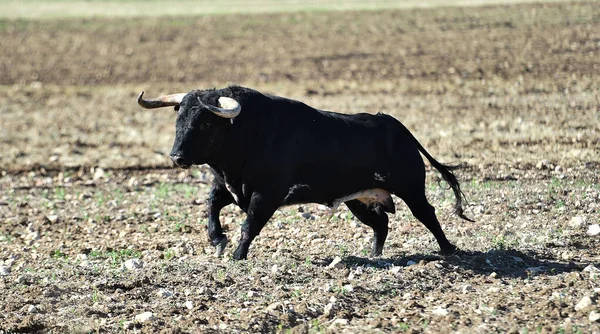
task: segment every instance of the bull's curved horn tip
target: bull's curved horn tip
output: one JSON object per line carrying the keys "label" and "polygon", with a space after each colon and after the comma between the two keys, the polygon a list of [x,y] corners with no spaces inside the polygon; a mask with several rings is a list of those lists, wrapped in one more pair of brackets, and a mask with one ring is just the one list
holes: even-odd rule
{"label": "bull's curved horn tip", "polygon": [[140,98],[141,100],[144,94],[144,91],[141,91],[139,94],[137,99],[138,99],[139,102]]}

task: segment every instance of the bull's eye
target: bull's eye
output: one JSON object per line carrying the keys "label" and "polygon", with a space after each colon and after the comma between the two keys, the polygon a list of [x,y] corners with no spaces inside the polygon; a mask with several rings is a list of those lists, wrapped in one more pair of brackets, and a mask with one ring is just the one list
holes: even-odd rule
{"label": "bull's eye", "polygon": [[200,129],[203,130],[204,130],[208,129],[211,125],[211,124],[207,122],[208,123],[204,123],[200,125]]}
{"label": "bull's eye", "polygon": [[180,107],[180,105],[178,104],[174,106],[174,110],[177,111],[179,111]]}

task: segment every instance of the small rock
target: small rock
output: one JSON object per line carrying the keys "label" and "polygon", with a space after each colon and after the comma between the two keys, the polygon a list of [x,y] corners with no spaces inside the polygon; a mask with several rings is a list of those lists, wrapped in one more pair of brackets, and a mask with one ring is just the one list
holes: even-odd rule
{"label": "small rock", "polygon": [[272,274],[276,274],[277,273],[279,268],[278,268],[277,264],[274,264],[271,268],[271,272]]}
{"label": "small rock", "polygon": [[80,267],[84,268],[91,267],[91,262],[87,260],[84,260],[79,263],[79,264]]}
{"label": "small rock", "polygon": [[563,167],[559,165],[556,165],[554,169],[555,172],[561,172],[563,171]]}
{"label": "small rock", "polygon": [[33,305],[29,305],[27,311],[29,312],[27,313],[35,314],[33,313],[37,313],[40,311]]}
{"label": "small rock", "polygon": [[301,216],[306,219],[314,220],[315,218],[311,213],[307,212],[303,212]]}
{"label": "small rock", "polygon": [[330,330],[334,330],[336,326],[343,326],[348,325],[349,321],[346,319],[335,319],[328,328]]}
{"label": "small rock", "polygon": [[346,292],[353,292],[354,290],[353,286],[349,284],[348,285],[344,285],[343,288]]}
{"label": "small rock", "polygon": [[324,314],[325,316],[329,316],[330,315],[332,310],[333,310],[333,303],[328,303],[324,308]]}
{"label": "small rock", "polygon": [[105,177],[105,173],[103,169],[98,167],[94,169],[93,179],[96,180],[97,180]]}
{"label": "small rock", "polygon": [[14,281],[15,283],[20,284],[24,283],[26,280],[24,276],[21,275],[17,277]]}
{"label": "small rock", "polygon": [[282,229],[284,228],[284,224],[280,221],[278,221],[275,223],[275,227],[278,229]]}
{"label": "small rock", "polygon": [[410,260],[409,260],[406,265],[409,266],[418,264],[414,261]]}
{"label": "small rock", "polygon": [[328,266],[330,268],[342,269],[346,267],[346,266],[342,261],[342,259],[338,256],[336,256],[333,260]]}
{"label": "small rock", "polygon": [[188,300],[188,301],[185,302],[185,307],[190,310],[194,308],[193,302]]}
{"label": "small rock", "polygon": [[466,293],[474,291],[474,289],[472,285],[468,284],[467,284],[462,287],[462,293],[466,294]]}
{"label": "small rock", "polygon": [[391,268],[390,271],[392,274],[397,275],[402,269],[402,267],[400,266],[395,266]]}
{"label": "small rock", "polygon": [[141,323],[153,320],[154,318],[154,316],[152,312],[144,312],[135,316],[135,320],[140,323]]}
{"label": "small rock", "polygon": [[280,305],[280,303],[278,302],[274,302],[276,303],[273,303],[268,306],[267,306],[266,310],[269,311],[273,311],[277,309]]}
{"label": "small rock", "polygon": [[126,269],[131,271],[141,269],[143,266],[143,262],[140,260],[136,258],[135,258],[125,261],[124,266]]}
{"label": "small rock", "polygon": [[447,309],[440,307],[442,306],[438,306],[432,310],[432,314],[436,315],[445,316],[449,314],[449,311]]}
{"label": "small rock", "polygon": [[128,330],[128,329],[132,329],[134,328],[134,324],[136,324],[132,321],[124,321],[123,324],[123,329]]}
{"label": "small rock", "polygon": [[251,290],[247,292],[247,296],[248,298],[252,298],[252,297],[256,296],[256,292],[255,292]]}
{"label": "small rock", "polygon": [[595,322],[599,320],[600,320],[600,312],[594,310],[590,312],[589,317],[588,317],[590,322]]}
{"label": "small rock", "polygon": [[58,222],[59,218],[59,216],[57,215],[48,215],[44,218],[46,218],[48,222],[53,223],[54,223]]}
{"label": "small rock", "polygon": [[536,164],[536,168],[540,170],[549,169],[549,168],[551,165],[549,161],[545,159],[540,161]]}
{"label": "small rock", "polygon": [[497,277],[497,273],[496,272],[492,272],[489,276],[489,278],[494,279]]}
{"label": "small rock", "polygon": [[585,233],[590,236],[595,236],[599,234],[600,234],[600,225],[598,224],[593,224],[588,227],[588,231]]}
{"label": "small rock", "polygon": [[157,295],[161,297],[166,298],[170,297],[174,294],[172,292],[166,289],[162,288],[158,290]]}
{"label": "small rock", "polygon": [[0,276],[6,276],[10,274],[11,272],[11,268],[7,266],[0,266]]}
{"label": "small rock", "polygon": [[573,228],[578,228],[582,226],[585,222],[585,218],[581,216],[576,216],[572,218],[569,223],[569,226]]}
{"label": "small rock", "polygon": [[575,310],[577,311],[584,310],[591,306],[593,303],[593,302],[589,296],[584,296],[575,306]]}
{"label": "small rock", "polygon": [[590,264],[583,269],[583,272],[589,272],[589,278],[593,280],[599,277],[600,277],[600,269]]}

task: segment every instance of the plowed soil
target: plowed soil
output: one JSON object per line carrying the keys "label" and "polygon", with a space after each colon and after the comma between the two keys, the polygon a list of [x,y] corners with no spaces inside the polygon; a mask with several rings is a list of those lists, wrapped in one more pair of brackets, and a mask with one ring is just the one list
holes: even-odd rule
{"label": "plowed soil", "polygon": [[[0,332],[157,332],[411,332],[415,333],[480,332],[600,332],[600,173],[600,7],[594,2],[363,12],[327,12],[120,19],[77,19],[44,21],[0,20],[0,308]],[[244,216],[240,210],[230,205],[220,215],[231,241],[222,259],[215,258],[206,233],[205,201],[212,181],[205,165],[184,171],[172,168],[168,156],[174,135],[173,110],[145,111],[134,100],[141,89],[149,96],[226,85],[233,82],[269,93],[296,98],[318,108],[343,112],[385,112],[401,120],[437,160],[463,166],[457,172],[469,202],[464,211],[477,222],[464,222],[452,214],[453,199],[435,170],[428,169],[427,192],[447,235],[462,251],[452,256],[440,256],[433,236],[412,216],[402,201],[396,198],[397,214],[390,216],[390,233],[382,258],[368,258],[372,232],[343,207],[329,223],[323,207],[315,205],[289,207],[279,210],[252,245],[248,261],[230,261]],[[148,320],[136,316],[145,312],[153,312]]]}

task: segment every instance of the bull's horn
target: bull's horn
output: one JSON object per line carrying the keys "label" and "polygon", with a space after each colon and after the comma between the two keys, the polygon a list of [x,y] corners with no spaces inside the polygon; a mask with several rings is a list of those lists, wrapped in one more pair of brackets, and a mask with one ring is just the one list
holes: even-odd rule
{"label": "bull's horn", "polygon": [[239,115],[241,109],[241,105],[234,99],[227,97],[219,97],[218,102],[221,107],[211,106],[213,105],[207,105],[203,103],[208,110],[221,117],[232,119]]}
{"label": "bull's horn", "polygon": [[147,100],[143,99],[144,90],[139,95],[137,99],[138,104],[142,107],[147,109],[151,109],[164,107],[175,106],[181,103],[182,100],[186,93],[173,94],[162,96],[155,100]]}

